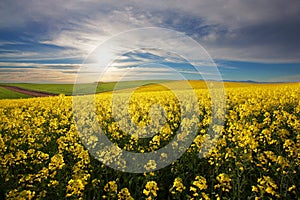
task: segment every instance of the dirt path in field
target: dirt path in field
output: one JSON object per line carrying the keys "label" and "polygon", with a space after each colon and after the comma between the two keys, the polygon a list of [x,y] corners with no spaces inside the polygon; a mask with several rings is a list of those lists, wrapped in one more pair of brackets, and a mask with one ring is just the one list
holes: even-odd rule
{"label": "dirt path in field", "polygon": [[48,93],[50,92],[44,92],[29,90],[14,86],[1,85],[1,87],[17,92],[29,95],[36,97],[54,96],[58,96],[58,94]]}

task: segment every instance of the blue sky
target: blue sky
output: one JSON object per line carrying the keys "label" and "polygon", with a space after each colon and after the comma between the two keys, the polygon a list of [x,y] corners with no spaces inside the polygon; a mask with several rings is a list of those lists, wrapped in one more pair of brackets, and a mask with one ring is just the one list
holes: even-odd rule
{"label": "blue sky", "polygon": [[[212,58],[224,80],[247,80],[276,82],[281,81],[300,81],[300,2],[296,0],[287,2],[283,0],[249,1],[234,0],[220,1],[202,0],[204,1],[191,0],[187,2],[176,0],[170,0],[151,2],[132,0],[118,3],[106,0],[68,1],[59,0],[47,1],[27,0],[29,1],[3,0],[0,5],[0,82],[28,82],[51,83],[74,83],[79,72],[84,65],[86,60],[97,47],[120,33],[135,29],[147,27],[159,27],[180,32],[196,41],[204,48],[206,53]],[[189,79],[199,79],[206,71],[196,72],[188,61],[179,55],[161,50],[153,50],[147,51],[141,48],[121,55],[112,54],[115,58],[114,62],[107,68],[99,67],[106,71],[102,77],[103,81],[114,81],[126,79],[179,79],[178,73]],[[198,60],[199,66],[209,68],[210,64]],[[181,51],[183,47],[178,45],[181,39],[178,35],[178,44],[174,43],[176,50]],[[133,45],[124,41],[113,45],[128,46]],[[158,46],[161,42],[157,37],[154,46]],[[88,74],[92,75],[96,73],[91,70]]]}

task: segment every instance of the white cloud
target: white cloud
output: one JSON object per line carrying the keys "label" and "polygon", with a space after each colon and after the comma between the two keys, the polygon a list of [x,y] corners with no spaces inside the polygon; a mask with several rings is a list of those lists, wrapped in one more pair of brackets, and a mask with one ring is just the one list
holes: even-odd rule
{"label": "white cloud", "polygon": [[21,70],[9,68],[9,71],[5,71],[3,74],[1,71],[4,69],[0,69],[0,74],[0,78],[1,82],[30,83],[74,83],[74,82],[76,75],[71,73],[70,74],[66,73],[64,73],[61,71],[46,69],[30,69],[28,68]]}
{"label": "white cloud", "polygon": [[[206,47],[215,59],[254,60],[264,60],[269,62],[278,57],[281,51],[276,52],[273,47],[265,46],[261,46],[252,42],[252,46],[245,41],[245,48],[236,43],[244,36],[238,31],[245,27],[272,22],[288,20],[295,20],[299,15],[300,4],[295,1],[288,3],[278,0],[269,0],[265,1],[255,0],[250,2],[237,0],[221,1],[212,1],[206,0],[202,1],[192,0],[187,3],[177,0],[157,2],[138,1],[134,0],[116,3],[109,1],[67,1],[57,0],[49,2],[45,1],[42,2],[33,0],[24,2],[20,1],[6,1],[3,5],[0,14],[1,19],[0,28],[11,27],[21,27],[33,22],[39,22],[50,27],[44,38],[39,41],[43,44],[52,44],[71,48],[57,53],[65,55],[75,56],[83,58],[97,46],[114,35],[129,29],[153,26],[157,26],[186,31],[189,35],[193,35],[199,42]],[[196,29],[192,33],[188,29],[208,26],[206,35],[196,32],[200,29]],[[186,30],[179,28],[185,26],[191,19],[201,19],[201,24],[192,23]],[[288,61],[298,60],[299,56],[295,52],[291,52],[289,57],[285,59]],[[185,19],[186,15],[191,17]]]}
{"label": "white cloud", "polygon": [[0,62],[0,78],[1,82],[25,82],[23,83],[29,82],[33,82],[37,83],[42,82],[47,83],[45,82],[52,83],[58,82],[65,83],[74,83],[79,69],[82,66],[78,64],[66,64],[62,63],[54,64],[27,63],[12,62]]}
{"label": "white cloud", "polygon": [[156,64],[156,66],[154,66],[148,67],[147,65],[141,66],[138,68],[126,67],[128,68],[121,68],[111,67],[103,73],[100,79],[100,81],[121,81],[132,80],[132,79],[136,80],[151,79],[149,80],[160,79],[168,79],[172,76],[172,79],[178,79],[182,78],[182,75],[177,71],[167,66],[160,65]]}
{"label": "white cloud", "polygon": [[57,63],[53,64],[53,63],[48,64],[36,63],[32,63],[22,62],[24,63],[16,62],[0,62],[0,66],[11,67],[15,67],[24,68],[28,67],[43,68],[56,67],[62,69],[60,68],[67,67],[77,69],[82,66],[79,64],[73,64]]}
{"label": "white cloud", "polygon": [[[31,0],[27,1],[3,0],[0,9],[0,31],[14,30],[22,35],[24,31],[27,37],[39,45],[55,45],[63,48],[50,51],[44,51],[34,48],[18,50],[18,45],[26,44],[26,40],[18,41],[0,40],[1,60],[27,61],[40,60],[71,59],[83,60],[97,47],[118,34],[135,28],[152,27],[162,27],[185,32],[202,45],[214,59],[265,62],[300,62],[299,39],[297,35],[299,31],[299,16],[300,4],[293,0],[288,3],[280,0],[268,0],[264,1],[256,0],[250,2],[237,0],[219,1],[204,0],[204,1],[193,0],[186,2],[179,0],[166,0],[158,2],[130,0],[116,3],[108,0],[96,1],[92,0],[84,1],[65,1],[61,0],[45,1]],[[136,59],[140,61],[123,63],[122,59],[129,61],[127,56],[121,56],[118,61],[114,63],[114,67],[124,67],[135,64],[142,64],[151,60],[132,55],[131,59]],[[186,54],[193,54],[194,49],[190,49],[186,46],[181,46],[182,40],[182,35],[178,35],[172,44],[174,53],[186,52]],[[165,62],[185,62],[183,58],[174,56],[162,51],[155,51],[156,55],[163,57]],[[153,46],[164,48],[164,42],[157,35],[152,42]],[[198,65],[213,66],[215,65],[202,59],[193,59],[192,62]],[[120,48],[128,47],[136,36],[132,35],[127,41],[120,41]],[[41,33],[34,30],[27,30],[35,23],[42,26],[45,30]],[[109,57],[116,52],[108,52],[97,56]],[[5,47],[15,45],[16,49]],[[144,46],[135,45],[136,48]],[[115,54],[116,57],[121,55]]]}

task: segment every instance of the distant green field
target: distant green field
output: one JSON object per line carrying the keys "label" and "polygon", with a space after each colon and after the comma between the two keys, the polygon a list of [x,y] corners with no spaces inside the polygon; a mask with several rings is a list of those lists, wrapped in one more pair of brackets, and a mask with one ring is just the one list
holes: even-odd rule
{"label": "distant green field", "polygon": [[6,84],[4,85],[14,86],[25,89],[30,90],[45,92],[48,92],[56,94],[62,94],[71,95],[73,90],[73,84],[41,84],[23,83],[9,83],[11,84]]}
{"label": "distant green field", "polygon": [[[7,84],[4,85],[7,85],[14,86],[29,90],[54,93],[55,94],[59,94],[72,95],[73,91],[73,88],[74,84],[43,84],[23,83],[11,83]],[[141,85],[145,85],[153,83],[165,82],[165,80],[154,81],[152,80],[141,80],[137,81],[131,81],[113,82],[109,82],[99,83],[97,86],[96,93],[108,91],[112,91],[116,85],[117,83],[118,85],[117,89],[122,89],[133,88]],[[83,92],[84,94],[84,91],[88,91],[91,86],[91,84],[79,84],[78,86]]]}
{"label": "distant green field", "polygon": [[0,99],[12,99],[25,98],[29,98],[33,96],[28,95],[13,91],[10,90],[2,87],[0,87]]}
{"label": "distant green field", "polygon": [[[85,94],[105,92],[114,90],[116,84],[118,90],[134,88],[141,86],[140,91],[159,91],[168,89],[163,87],[157,84],[160,83],[165,83],[165,86],[173,88],[183,89],[182,81],[160,80],[137,80],[133,81],[111,82],[98,83],[96,90],[97,91],[93,91],[95,84],[82,84],[76,85],[77,89],[81,89],[78,94]],[[16,86],[24,89],[43,92],[49,92],[55,94],[59,94],[72,95],[73,91],[74,84],[44,84],[22,83],[10,83],[4,85]],[[26,98],[31,96],[11,91],[2,87],[0,97],[1,99],[6,98]],[[246,83],[236,82],[224,82],[224,88],[239,87],[248,87],[257,85],[262,86],[266,86],[271,84]],[[189,80],[190,86],[196,89],[200,89],[207,88],[205,81],[197,80]]]}

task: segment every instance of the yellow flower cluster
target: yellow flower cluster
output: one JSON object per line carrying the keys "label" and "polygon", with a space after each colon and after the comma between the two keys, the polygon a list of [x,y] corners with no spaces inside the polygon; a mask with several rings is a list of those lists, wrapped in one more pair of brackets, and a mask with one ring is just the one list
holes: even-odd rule
{"label": "yellow flower cluster", "polygon": [[159,189],[156,182],[154,181],[148,181],[145,186],[145,190],[144,188],[143,193],[148,197],[145,199],[150,200],[155,198],[153,197],[157,197],[157,192]]}
{"label": "yellow flower cluster", "polygon": [[219,183],[214,186],[215,189],[220,188],[222,189],[222,191],[230,192],[228,191],[232,188],[230,184],[231,180],[228,176],[228,175],[224,173],[220,173],[222,174],[219,174],[216,178],[218,182]]}
{"label": "yellow flower cluster", "polygon": [[127,188],[123,188],[123,190],[122,188],[118,194],[118,200],[134,200],[129,191]]}
{"label": "yellow flower cluster", "polygon": [[[210,199],[206,193],[203,191],[206,190],[208,186],[207,185],[206,179],[204,177],[200,176],[196,176],[194,181],[192,182],[192,186],[190,186],[190,190],[192,193],[192,198],[190,199],[198,198],[202,196],[203,199],[208,200]],[[199,191],[201,192],[201,196],[199,195]]]}
{"label": "yellow flower cluster", "polygon": [[257,180],[258,184],[257,186],[252,186],[252,191],[256,192],[257,193],[261,193],[261,195],[262,197],[264,193],[266,193],[270,194],[275,197],[280,198],[280,195],[275,191],[279,188],[278,187],[274,181],[268,176],[263,176],[263,178],[260,178]]}
{"label": "yellow flower cluster", "polygon": [[117,193],[117,189],[118,189],[116,182],[117,181],[110,181],[105,185],[104,190],[105,191],[111,193]]}
{"label": "yellow flower cluster", "polygon": [[182,193],[180,192],[182,192],[187,188],[183,185],[182,180],[182,179],[178,177],[176,178],[175,178],[172,188],[170,190],[172,194],[176,194],[176,192]]}
{"label": "yellow flower cluster", "polygon": [[[226,112],[224,126],[218,125],[211,126],[213,113],[218,118],[222,116],[217,107],[213,112],[208,89],[194,89],[198,102],[190,103],[190,97],[183,90],[177,93],[183,97],[180,102],[171,90],[153,91],[150,86],[132,94],[128,106],[124,101],[125,95],[121,94],[112,101],[112,93],[95,94],[95,105],[90,106],[83,95],[79,105],[83,118],[74,112],[72,97],[63,96],[14,100],[0,100],[0,199],[142,199],[256,199],[269,199],[273,198],[292,199],[300,199],[299,171],[300,161],[300,83],[257,85],[253,84],[237,85],[226,83]],[[158,170],[160,164],[173,157],[172,152],[157,152],[157,157],[139,165],[148,172],[144,174],[132,174],[121,172],[131,162],[124,158],[122,151],[145,154],[161,149],[171,142],[174,150],[182,148],[182,144],[192,127],[196,127],[194,141],[180,159],[175,160],[167,167]],[[101,152],[96,150],[102,143],[98,136],[101,131],[112,143]],[[121,171],[113,170],[108,164],[118,166]],[[208,135],[211,131],[218,133],[215,138]],[[190,115],[190,110],[197,110],[198,115]],[[141,137],[150,133],[152,137]],[[95,112],[95,116],[89,112]]]}
{"label": "yellow flower cluster", "polygon": [[117,196],[118,192],[118,186],[116,182],[117,181],[110,181],[104,186],[103,190],[108,193],[106,194],[108,195],[103,195],[102,198],[105,199],[115,198]]}

